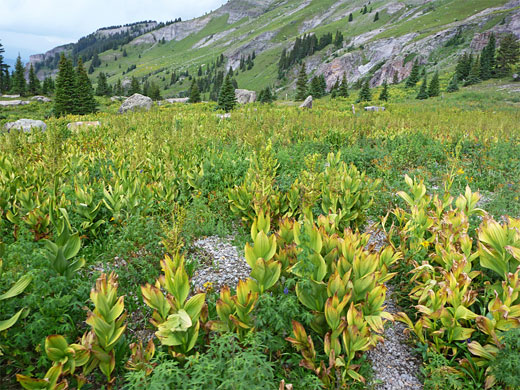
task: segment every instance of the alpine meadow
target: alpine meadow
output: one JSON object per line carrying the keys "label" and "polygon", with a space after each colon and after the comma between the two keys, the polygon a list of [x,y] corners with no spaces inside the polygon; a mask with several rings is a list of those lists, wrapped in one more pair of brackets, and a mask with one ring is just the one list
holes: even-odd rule
{"label": "alpine meadow", "polygon": [[520,390],[520,0],[233,0],[162,8],[168,1],[146,2],[132,21],[132,7],[113,15],[114,25],[86,34],[79,28],[91,16],[96,22],[104,4],[92,0],[92,10],[65,38],[76,41],[24,57],[23,53],[33,36],[37,46],[73,18],[82,2],[51,1],[53,30],[46,25],[23,27],[25,4],[6,0],[8,15],[18,17],[25,42],[17,42],[0,8],[0,389],[91,390],[342,390]]}

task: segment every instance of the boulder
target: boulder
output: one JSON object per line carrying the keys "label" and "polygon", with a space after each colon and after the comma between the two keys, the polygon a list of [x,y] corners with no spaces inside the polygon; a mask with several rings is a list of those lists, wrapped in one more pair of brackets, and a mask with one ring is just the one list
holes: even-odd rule
{"label": "boulder", "polygon": [[312,96],[308,96],[305,100],[300,106],[300,108],[307,109],[312,109],[313,105],[313,100]]}
{"label": "boulder", "polygon": [[153,102],[151,98],[136,93],[125,100],[119,109],[119,113],[124,113],[129,111],[144,110],[150,110],[152,106]]}
{"label": "boulder", "polygon": [[375,106],[366,106],[368,107],[364,107],[365,112],[366,111],[375,112],[385,111],[386,109],[385,107]]}
{"label": "boulder", "polygon": [[43,121],[39,120],[24,119],[20,119],[14,122],[9,122],[5,124],[5,127],[8,131],[13,130],[20,130],[27,133],[33,129],[39,129],[42,131],[46,131],[47,125]]}
{"label": "boulder", "polygon": [[22,100],[9,100],[7,101],[0,101],[0,106],[17,106],[30,104],[30,102]]}
{"label": "boulder", "polygon": [[2,95],[3,98],[20,98],[20,95],[18,94],[14,94],[16,95]]}
{"label": "boulder", "polygon": [[516,73],[514,74],[513,75],[513,81],[518,82],[520,82],[520,74]]}
{"label": "boulder", "polygon": [[113,96],[109,99],[113,102],[120,101],[122,101],[127,98],[123,96]]}
{"label": "boulder", "polygon": [[84,122],[81,121],[77,122],[72,122],[66,125],[69,130],[76,130],[82,127],[97,127],[101,125],[99,121],[86,121]]}
{"label": "boulder", "polygon": [[164,99],[163,102],[166,103],[174,104],[177,103],[181,103],[185,104],[188,103],[189,99],[190,98],[170,98],[168,99]]}
{"label": "boulder", "polygon": [[256,92],[243,89],[236,89],[235,91],[235,95],[238,103],[242,104],[253,103],[256,101],[257,97]]}
{"label": "boulder", "polygon": [[41,102],[51,102],[51,99],[47,97],[43,96],[33,96],[31,99],[31,100]]}

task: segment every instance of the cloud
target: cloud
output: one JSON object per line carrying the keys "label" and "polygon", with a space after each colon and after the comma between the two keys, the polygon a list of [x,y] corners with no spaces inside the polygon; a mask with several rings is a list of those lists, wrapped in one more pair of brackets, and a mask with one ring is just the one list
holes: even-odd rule
{"label": "cloud", "polygon": [[29,50],[33,53],[46,51],[60,44],[77,41],[81,37],[87,35],[101,27],[124,24],[144,20],[166,21],[180,17],[184,20],[193,18],[215,9],[224,4],[228,0],[197,0],[189,2],[181,0],[74,0],[0,0],[0,39],[7,52],[7,48],[17,48],[24,51]]}

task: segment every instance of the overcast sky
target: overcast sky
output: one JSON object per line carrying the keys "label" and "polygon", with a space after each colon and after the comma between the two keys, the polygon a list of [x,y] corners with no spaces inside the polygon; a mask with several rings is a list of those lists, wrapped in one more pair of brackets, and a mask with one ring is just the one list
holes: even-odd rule
{"label": "overcast sky", "polygon": [[200,16],[223,5],[228,0],[87,0],[0,0],[0,41],[6,50],[4,57],[14,59],[20,51],[22,58],[27,59],[30,54],[42,53],[58,45],[73,42],[101,27],[130,23],[145,20],[167,21],[180,17],[185,20]]}

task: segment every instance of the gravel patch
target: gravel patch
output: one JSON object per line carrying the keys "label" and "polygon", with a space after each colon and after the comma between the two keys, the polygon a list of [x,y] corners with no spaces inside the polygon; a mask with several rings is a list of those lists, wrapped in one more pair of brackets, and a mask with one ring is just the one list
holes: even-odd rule
{"label": "gravel patch", "polygon": [[[421,366],[421,361],[416,355],[408,342],[408,337],[405,333],[406,325],[397,321],[389,325],[385,330],[384,337],[385,341],[379,344],[372,350],[368,352],[368,357],[371,361],[374,372],[374,388],[377,390],[416,390],[423,389],[423,386],[418,378]],[[375,245],[376,251],[384,246],[386,237],[382,231],[376,230],[372,226],[367,229],[367,233],[371,233],[370,243]],[[387,294],[385,303],[386,307],[386,311],[396,315],[400,310],[392,297],[392,286],[387,285]]]}
{"label": "gravel patch", "polygon": [[194,242],[194,247],[204,253],[195,256],[203,260],[199,269],[195,273],[192,279],[193,290],[207,290],[211,287],[214,291],[219,291],[225,284],[231,288],[235,288],[240,280],[244,280],[248,278],[251,270],[245,259],[231,243],[233,237],[228,237],[224,239],[217,236],[210,236],[198,240]]}

